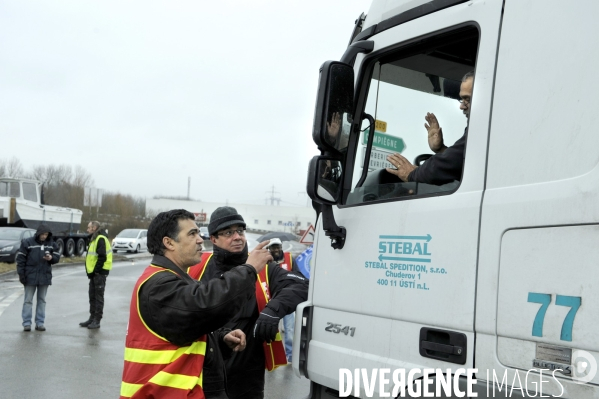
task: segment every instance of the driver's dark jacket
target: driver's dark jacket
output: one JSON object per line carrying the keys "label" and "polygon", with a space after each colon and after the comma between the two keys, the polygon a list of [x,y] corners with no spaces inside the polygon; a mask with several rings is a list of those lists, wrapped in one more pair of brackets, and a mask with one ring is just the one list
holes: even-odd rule
{"label": "driver's dark jacket", "polygon": [[143,320],[152,331],[176,345],[187,346],[205,334],[208,334],[207,345],[203,369],[203,388],[206,398],[226,398],[225,393],[226,382],[224,362],[222,353],[230,354],[231,350],[223,343],[223,337],[232,330],[221,328],[228,322],[251,300],[255,301],[255,291],[256,273],[254,268],[248,265],[240,265],[212,280],[200,283],[192,278],[164,256],[154,255],[151,264],[175,271],[156,273],[141,285],[139,293],[140,314]]}
{"label": "driver's dark jacket", "polygon": [[412,171],[408,177],[408,182],[418,182],[436,185],[441,185],[452,182],[456,180],[460,181],[462,177],[466,141],[467,137],[467,128],[463,136],[452,145],[442,152],[434,155],[428,159],[421,165]]}

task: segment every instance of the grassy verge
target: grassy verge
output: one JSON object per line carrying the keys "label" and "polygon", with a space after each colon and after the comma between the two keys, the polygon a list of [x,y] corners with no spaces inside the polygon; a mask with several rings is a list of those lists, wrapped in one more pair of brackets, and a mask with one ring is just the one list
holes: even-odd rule
{"label": "grassy verge", "polygon": [[[85,257],[61,257],[59,264],[85,263]],[[7,272],[16,270],[16,263],[4,263],[0,262],[0,274]],[[122,255],[113,254],[113,261],[124,260],[128,258]]]}
{"label": "grassy verge", "polygon": [[16,264],[14,263],[4,263],[0,262],[0,274],[4,273],[9,271],[16,270]]}

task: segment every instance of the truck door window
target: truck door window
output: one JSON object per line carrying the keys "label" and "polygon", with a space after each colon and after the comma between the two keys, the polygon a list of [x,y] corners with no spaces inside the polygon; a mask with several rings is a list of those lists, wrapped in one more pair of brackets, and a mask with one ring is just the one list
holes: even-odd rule
{"label": "truck door window", "polygon": [[[420,42],[383,55],[369,63],[371,69],[361,84],[368,84],[364,112],[373,116],[376,121],[374,127],[368,126],[368,121],[364,120],[356,149],[351,191],[346,200],[346,205],[375,201],[402,199],[451,193],[457,189],[460,183],[464,156],[463,151],[456,151],[458,147],[444,155],[439,155],[431,161],[426,159],[440,149],[429,145],[427,125],[432,126],[433,114],[441,128],[444,146],[450,147],[457,141],[464,142],[468,119],[460,108],[460,85],[465,74],[474,70],[478,40],[478,31],[474,28],[463,28],[458,31],[427,39]],[[393,154],[399,154],[412,165],[431,162],[419,170],[420,174],[427,171],[436,183],[422,181],[404,181],[384,168],[397,169],[387,158]],[[433,166],[450,159],[454,173],[457,169],[459,178],[448,178],[442,175],[443,170]],[[365,165],[367,139],[374,129],[373,145],[368,164]],[[358,186],[364,167],[368,170],[366,180]],[[455,153],[459,155],[456,163]]]}
{"label": "truck door window", "polygon": [[24,199],[30,201],[37,202],[37,192],[36,185],[32,183],[23,183],[23,191]]}

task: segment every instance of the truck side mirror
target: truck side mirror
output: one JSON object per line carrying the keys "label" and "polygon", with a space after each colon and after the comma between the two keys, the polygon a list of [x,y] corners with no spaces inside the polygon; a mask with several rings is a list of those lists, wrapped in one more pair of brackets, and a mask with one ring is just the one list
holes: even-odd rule
{"label": "truck side mirror", "polygon": [[347,146],[349,138],[349,130],[343,129],[345,121],[352,122],[352,112],[354,96],[354,71],[350,65],[336,61],[326,61],[320,69],[320,76],[313,127],[313,140],[321,151],[340,155]]}
{"label": "truck side mirror", "polygon": [[325,156],[316,156],[311,161],[309,167],[307,187],[307,192],[310,198],[315,201],[322,204],[337,204],[341,198],[342,177],[343,173],[342,162],[334,158]]}

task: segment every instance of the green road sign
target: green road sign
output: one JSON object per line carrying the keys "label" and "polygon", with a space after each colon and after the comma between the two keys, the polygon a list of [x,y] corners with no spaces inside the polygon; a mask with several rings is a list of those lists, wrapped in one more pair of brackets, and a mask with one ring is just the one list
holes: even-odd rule
{"label": "green road sign", "polygon": [[[373,141],[373,147],[383,149],[394,152],[401,153],[405,148],[405,143],[402,138],[382,133],[375,131],[375,135]],[[368,140],[369,134],[369,130],[367,129],[363,137],[363,144],[366,145]]]}

